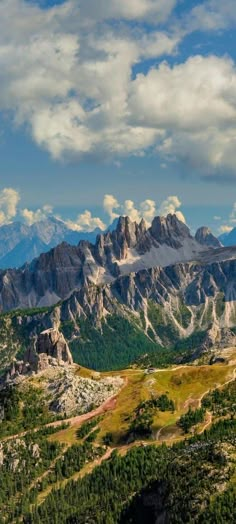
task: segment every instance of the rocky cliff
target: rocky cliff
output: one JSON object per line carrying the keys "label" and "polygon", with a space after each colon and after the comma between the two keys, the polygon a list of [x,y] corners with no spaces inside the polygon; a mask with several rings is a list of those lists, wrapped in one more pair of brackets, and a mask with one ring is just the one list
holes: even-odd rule
{"label": "rocky cliff", "polygon": [[51,366],[55,367],[62,366],[68,366],[73,364],[73,359],[67,343],[62,333],[60,333],[58,329],[52,328],[44,331],[34,338],[34,340],[25,353],[23,361],[14,360],[7,375],[7,379],[8,381],[20,375],[25,375],[29,373],[38,373],[47,369]]}

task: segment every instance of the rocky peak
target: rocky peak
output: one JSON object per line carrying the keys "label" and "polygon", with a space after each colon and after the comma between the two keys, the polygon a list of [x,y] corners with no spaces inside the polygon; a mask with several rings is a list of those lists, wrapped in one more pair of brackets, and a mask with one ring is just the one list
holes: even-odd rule
{"label": "rocky peak", "polygon": [[73,364],[73,359],[68,345],[62,333],[57,329],[51,328],[44,331],[35,338],[32,344],[25,353],[23,361],[13,361],[11,368],[7,375],[7,381],[12,380],[19,376],[28,374],[33,372],[36,373],[43,371],[51,366],[55,367],[60,366],[68,366]]}
{"label": "rocky peak", "polygon": [[211,230],[207,227],[203,226],[198,229],[195,235],[195,239],[202,245],[209,247],[217,248],[222,247],[222,245],[220,241],[212,234]]}
{"label": "rocky peak", "polygon": [[73,360],[67,343],[62,333],[57,329],[52,328],[42,332],[37,338],[35,348],[37,355],[46,354],[47,357],[55,359],[59,364],[73,364]]}
{"label": "rocky peak", "polygon": [[176,215],[168,214],[166,217],[162,216],[158,216],[154,218],[153,222],[149,231],[156,241],[160,244],[165,244],[177,249],[181,246],[181,241],[187,238],[192,238],[188,227],[182,222],[178,219]]}

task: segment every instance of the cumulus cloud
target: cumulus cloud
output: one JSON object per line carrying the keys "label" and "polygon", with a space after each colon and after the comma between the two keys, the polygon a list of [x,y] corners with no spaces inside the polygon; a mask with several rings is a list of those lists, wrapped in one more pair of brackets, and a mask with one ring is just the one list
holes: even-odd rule
{"label": "cumulus cloud", "polygon": [[165,216],[169,214],[176,214],[179,220],[180,220],[185,223],[187,223],[183,214],[179,209],[180,208],[182,204],[178,197],[176,196],[170,196],[165,200],[163,201],[159,209],[159,214]]}
{"label": "cumulus cloud", "polygon": [[225,166],[234,170],[235,160],[235,138],[236,98],[236,70],[233,61],[228,58],[220,58],[213,56],[204,57],[199,55],[188,59],[185,63],[176,65],[172,67],[165,63],[161,63],[159,67],[151,70],[146,75],[140,74],[132,84],[130,92],[129,106],[134,119],[133,123],[139,125],[145,124],[150,127],[163,130],[165,134],[156,147],[163,156],[181,159],[196,167],[212,166],[214,168]]}
{"label": "cumulus cloud", "polygon": [[67,227],[72,230],[81,232],[84,231],[89,232],[93,231],[97,228],[104,230],[106,229],[106,226],[102,220],[98,217],[93,217],[91,212],[89,210],[85,210],[82,214],[78,215],[77,220],[74,222],[70,220],[67,220],[66,223]]}
{"label": "cumulus cloud", "polygon": [[[132,221],[140,222],[143,217],[149,227],[153,219],[157,214],[166,215],[170,213],[177,215],[180,220],[185,221],[183,214],[180,210],[181,202],[177,196],[170,196],[158,206],[155,201],[151,199],[147,199],[137,204],[131,199],[127,199],[120,203],[114,195],[109,194],[105,194],[103,201],[103,208],[108,218],[108,222],[111,223],[120,216],[129,216]],[[0,225],[11,222],[17,215],[21,217],[27,225],[31,225],[39,221],[45,220],[51,216],[63,220],[60,216],[55,214],[52,206],[47,204],[35,210],[25,208],[21,209],[19,206],[20,199],[20,195],[14,188],[4,188],[0,193]],[[105,231],[107,224],[99,217],[94,216],[90,210],[86,210],[78,215],[76,220],[66,219],[64,222],[68,228],[77,231],[85,231],[90,232],[97,228]],[[236,220],[236,203],[231,214],[231,221]]]}
{"label": "cumulus cloud", "polygon": [[[174,0],[95,0],[71,0],[47,9],[42,9],[39,4],[20,0],[1,0],[0,5],[0,111],[6,111],[16,126],[24,126],[38,145],[46,150],[57,160],[66,157],[79,158],[85,155],[117,158],[127,155],[143,155],[148,149],[163,157],[164,164],[170,159],[209,173],[228,169],[234,175],[236,156],[235,140],[236,132],[236,70],[234,62],[227,57],[205,56],[194,56],[181,63],[170,65],[161,58],[177,53],[179,43],[186,33],[196,29],[217,30],[236,22],[234,0],[209,0],[189,11],[184,19],[173,24],[167,23],[178,1]],[[145,59],[156,59],[158,66],[147,68],[147,72],[135,76],[134,67],[139,66],[140,70]]]}
{"label": "cumulus cloud", "polygon": [[230,216],[230,221],[234,223],[236,222],[236,201],[233,205],[233,206]]}
{"label": "cumulus cloud", "polygon": [[220,225],[219,232],[219,233],[223,234],[224,233],[230,233],[232,231],[233,227],[233,226],[226,225],[222,225],[221,227]]}
{"label": "cumulus cloud", "polygon": [[122,203],[119,203],[117,199],[112,195],[105,195],[104,200],[104,208],[105,212],[109,215],[111,222],[120,215],[125,216],[129,216],[132,221],[140,222],[143,217],[147,224],[149,226],[156,215],[159,214],[166,216],[168,214],[175,214],[181,221],[185,222],[185,218],[183,214],[180,210],[182,204],[177,196],[170,196],[160,204],[159,208],[155,201],[150,199],[146,199],[139,204],[135,204],[133,200],[126,200]]}
{"label": "cumulus cloud", "polygon": [[20,200],[20,196],[18,192],[15,190],[11,188],[4,188],[0,193],[0,225],[2,225],[6,223],[8,223],[16,216],[17,212],[17,206]]}
{"label": "cumulus cloud", "polygon": [[113,195],[107,194],[104,196],[103,205],[104,209],[110,218],[110,220],[111,224],[114,220],[120,216],[118,211],[119,211],[121,207],[118,201]]}
{"label": "cumulus cloud", "polygon": [[[0,110],[13,111],[15,125],[26,124],[37,144],[48,150],[53,157],[58,159],[66,155],[103,154],[112,155],[117,153],[121,155],[138,153],[153,144],[158,131],[148,128],[130,125],[128,119],[127,95],[134,65],[143,59],[173,53],[178,43],[178,35],[156,30],[158,23],[163,23],[174,8],[176,0],[112,0],[108,1],[72,0],[48,9],[41,9],[39,5],[30,3],[25,0],[1,0],[0,9]],[[154,22],[155,27],[150,33],[142,24],[142,30],[120,28],[112,23],[116,18],[125,22],[137,20]],[[90,32],[87,26],[92,23],[94,27]]]}
{"label": "cumulus cloud", "polygon": [[98,21],[112,19],[139,20],[140,19],[149,21],[152,23],[164,23],[171,13],[177,2],[177,0],[152,0],[108,0],[95,0],[81,0],[77,3],[80,5],[80,14],[87,22],[91,23],[91,19]]}
{"label": "cumulus cloud", "polygon": [[36,222],[43,220],[46,220],[49,216],[53,214],[53,210],[52,206],[48,205],[44,205],[41,209],[38,209],[35,211],[27,209],[27,208],[20,210],[20,213],[26,223],[30,226]]}

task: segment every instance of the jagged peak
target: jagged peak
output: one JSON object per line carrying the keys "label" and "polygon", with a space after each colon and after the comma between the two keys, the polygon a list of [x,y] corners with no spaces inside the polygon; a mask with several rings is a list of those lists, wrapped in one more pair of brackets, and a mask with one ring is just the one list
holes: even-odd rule
{"label": "jagged peak", "polygon": [[151,234],[155,239],[158,243],[163,244],[171,245],[172,247],[177,248],[180,246],[182,240],[186,238],[192,238],[189,228],[181,221],[178,218],[175,214],[169,214],[166,216],[156,216],[153,220],[151,226],[149,230]]}

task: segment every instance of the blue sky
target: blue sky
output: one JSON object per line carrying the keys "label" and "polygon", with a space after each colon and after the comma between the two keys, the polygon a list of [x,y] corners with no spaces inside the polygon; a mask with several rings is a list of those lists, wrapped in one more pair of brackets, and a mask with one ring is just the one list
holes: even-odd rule
{"label": "blue sky", "polygon": [[202,224],[210,225],[214,232],[229,230],[236,224],[235,190],[236,166],[236,17],[234,0],[203,0],[199,1],[181,0],[96,0],[44,1],[2,0],[0,7],[0,224],[19,218],[29,223],[48,214],[59,216],[80,230],[91,229],[102,224],[107,225],[116,215],[129,212],[133,220],[143,216],[150,222],[154,213],[177,212],[193,229]]}

